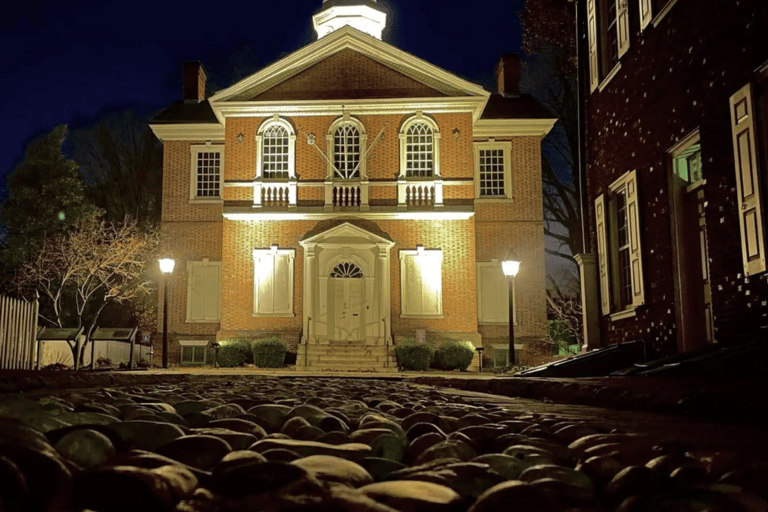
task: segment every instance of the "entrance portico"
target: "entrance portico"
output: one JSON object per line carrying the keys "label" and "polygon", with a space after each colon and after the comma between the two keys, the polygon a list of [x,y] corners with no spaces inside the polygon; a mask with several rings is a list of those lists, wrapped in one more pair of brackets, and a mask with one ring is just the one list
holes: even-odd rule
{"label": "entrance portico", "polygon": [[302,344],[328,344],[332,342],[358,342],[365,345],[386,345],[391,342],[390,307],[390,251],[395,242],[347,222],[305,239],[299,243],[304,249],[304,296]]}

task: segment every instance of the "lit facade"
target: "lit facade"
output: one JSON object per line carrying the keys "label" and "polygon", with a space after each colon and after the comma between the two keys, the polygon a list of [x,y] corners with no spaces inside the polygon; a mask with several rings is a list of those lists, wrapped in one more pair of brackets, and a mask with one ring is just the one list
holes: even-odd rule
{"label": "lit facade", "polygon": [[205,74],[199,63],[186,63],[184,100],[172,104],[154,120],[151,127],[164,144],[162,232],[167,251],[179,260],[170,289],[171,364],[183,363],[180,347],[194,343],[280,335],[297,355],[297,364],[312,369],[393,369],[393,345],[426,329],[427,342],[453,339],[470,341],[476,346],[507,345],[507,286],[499,263],[512,245],[524,264],[516,281],[517,332],[521,343],[543,336],[545,321],[545,291],[540,141],[555,122],[530,98],[516,93],[519,59],[507,55],[496,72],[507,81],[506,94],[492,93],[381,41],[372,24],[383,28],[386,18],[367,0],[357,7],[328,0],[314,18],[319,40],[206,99]]}

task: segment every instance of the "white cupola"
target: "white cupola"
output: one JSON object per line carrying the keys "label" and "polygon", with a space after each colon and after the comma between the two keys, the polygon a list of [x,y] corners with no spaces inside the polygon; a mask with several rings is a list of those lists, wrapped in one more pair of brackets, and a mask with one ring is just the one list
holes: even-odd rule
{"label": "white cupola", "polygon": [[313,24],[319,39],[347,25],[381,40],[383,31],[386,25],[387,14],[380,6],[376,5],[376,0],[324,0],[321,9],[313,17]]}

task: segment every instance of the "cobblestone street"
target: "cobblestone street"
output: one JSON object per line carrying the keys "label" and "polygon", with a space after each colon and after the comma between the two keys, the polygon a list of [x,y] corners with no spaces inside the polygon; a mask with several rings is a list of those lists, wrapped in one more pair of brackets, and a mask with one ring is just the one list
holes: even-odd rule
{"label": "cobblestone street", "polygon": [[502,510],[501,504],[516,502],[515,511],[707,510],[716,511],[766,510],[764,457],[768,453],[764,428],[663,414],[554,403],[403,382],[392,379],[232,377],[202,377],[193,381],[130,385],[130,375],[116,379],[117,386],[49,389],[0,396],[0,470],[9,484],[0,485],[0,499],[5,511],[211,511],[413,511],[480,512]]}

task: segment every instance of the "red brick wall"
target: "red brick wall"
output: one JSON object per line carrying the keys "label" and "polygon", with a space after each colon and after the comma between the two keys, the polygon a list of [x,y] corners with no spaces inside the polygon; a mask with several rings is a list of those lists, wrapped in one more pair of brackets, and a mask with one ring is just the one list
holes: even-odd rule
{"label": "red brick wall", "polygon": [[705,10],[697,0],[678,0],[661,23],[640,33],[637,2],[629,2],[631,47],[621,60],[621,69],[602,91],[586,92],[586,164],[589,201],[586,211],[590,218],[590,239],[595,253],[594,200],[598,195],[608,192],[609,185],[625,172],[637,169],[645,297],[646,305],[638,308],[636,317],[614,321],[602,316],[601,333],[603,341],[610,344],[637,339],[645,340],[660,354],[677,352],[677,334],[675,322],[673,258],[668,180],[671,166],[666,153],[676,142],[696,128],[700,128],[707,205],[706,212],[716,337],[725,342],[768,323],[768,286],[766,274],[745,278],[742,265],[729,111],[729,97],[754,78],[754,70],[768,59],[764,35],[768,29],[768,3],[761,0],[708,3]]}

